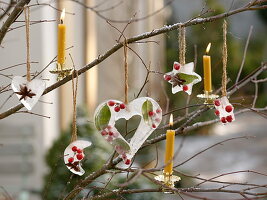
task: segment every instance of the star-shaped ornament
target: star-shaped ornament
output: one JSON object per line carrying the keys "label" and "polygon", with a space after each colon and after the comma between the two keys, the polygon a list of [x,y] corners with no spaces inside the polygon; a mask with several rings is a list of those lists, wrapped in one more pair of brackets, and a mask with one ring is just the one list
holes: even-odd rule
{"label": "star-shaped ornament", "polygon": [[31,92],[31,89],[29,89],[28,90],[27,85],[20,85],[20,90],[19,92],[15,92],[16,94],[21,95],[20,100],[19,98],[20,102],[22,99],[26,100],[28,98],[33,98],[31,97],[36,96],[36,94]]}
{"label": "star-shaped ornament", "polygon": [[176,62],[174,62],[173,69],[172,71],[165,74],[164,77],[165,80],[172,84],[172,93],[174,94],[181,91],[185,91],[188,95],[191,95],[193,85],[201,81],[202,79],[198,74],[193,71],[194,69],[194,64],[193,62],[182,65],[180,63]]}

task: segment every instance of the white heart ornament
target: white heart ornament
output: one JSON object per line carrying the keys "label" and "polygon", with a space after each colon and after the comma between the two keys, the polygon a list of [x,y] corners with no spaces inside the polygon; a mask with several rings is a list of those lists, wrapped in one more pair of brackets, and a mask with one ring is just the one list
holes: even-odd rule
{"label": "white heart ornament", "polygon": [[[29,82],[26,78],[20,76],[16,76],[12,79],[12,83],[11,86],[13,90],[16,94],[17,96],[20,100],[23,105],[29,110],[31,110],[38,101],[40,97],[43,93],[46,87],[46,85],[44,81],[39,79],[34,79]],[[21,89],[22,90],[25,89],[24,91],[27,91],[29,96],[24,96],[17,93],[21,93]]]}
{"label": "white heart ornament", "polygon": [[[96,110],[94,116],[95,124],[96,128],[100,131],[102,136],[111,144],[112,144],[117,152],[121,157],[125,164],[129,165],[131,162],[131,160],[135,154],[137,152],[144,142],[159,125],[162,119],[162,111],[160,107],[156,101],[151,98],[147,97],[142,97],[134,100],[126,105],[123,102],[115,100],[109,100],[99,105]],[[139,125],[135,133],[128,143],[115,127],[116,121],[123,118],[127,120],[136,115],[141,116],[141,120]]]}
{"label": "white heart ornament", "polygon": [[64,152],[64,162],[66,166],[71,172],[80,176],[82,176],[85,172],[81,165],[81,162],[85,156],[83,151],[84,149],[85,148],[91,146],[92,143],[88,141],[82,140],[76,140],[67,146]]}

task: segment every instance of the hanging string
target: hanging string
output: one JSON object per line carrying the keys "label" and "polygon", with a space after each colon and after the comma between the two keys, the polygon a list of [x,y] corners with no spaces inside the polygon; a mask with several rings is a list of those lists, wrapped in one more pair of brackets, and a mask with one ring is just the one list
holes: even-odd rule
{"label": "hanging string", "polygon": [[[71,142],[73,142],[77,140],[77,110],[76,106],[77,98],[78,79],[78,73],[75,69],[72,74],[72,87],[73,103],[73,116],[72,133]],[[76,73],[76,82],[74,81],[75,77],[74,78],[74,73]]]}
{"label": "hanging string", "polygon": [[185,32],[185,27],[180,26],[179,29],[178,41],[179,45],[179,62],[182,64],[180,65],[185,65],[185,59],[186,47]]}
{"label": "hanging string", "polygon": [[29,27],[30,23],[29,25],[30,17],[30,10],[28,6],[27,5],[24,9],[25,19],[26,35],[26,44],[27,58],[26,63],[27,71],[26,75],[27,81],[31,81],[30,68],[30,38]]}
{"label": "hanging string", "polygon": [[223,25],[223,48],[222,52],[223,60],[223,66],[222,83],[222,96],[227,96],[227,88],[226,90],[227,84],[227,73],[226,69],[227,65],[227,59],[228,55],[227,50],[227,24],[226,20],[224,20]]}
{"label": "hanging string", "polygon": [[124,103],[127,104],[128,104],[128,87],[129,89],[128,82],[128,66],[127,59],[128,53],[127,42],[125,38],[124,45],[124,62],[125,78],[125,98]]}

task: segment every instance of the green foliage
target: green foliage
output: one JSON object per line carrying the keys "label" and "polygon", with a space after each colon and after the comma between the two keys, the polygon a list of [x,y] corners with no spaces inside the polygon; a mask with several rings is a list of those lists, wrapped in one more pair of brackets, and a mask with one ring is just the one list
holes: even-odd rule
{"label": "green foliage", "polygon": [[[85,153],[85,158],[83,162],[83,169],[87,172],[81,177],[77,175],[73,175],[67,168],[64,163],[63,158],[63,153],[66,147],[69,143],[71,138],[71,128],[60,135],[61,136],[57,139],[49,150],[46,156],[46,162],[49,169],[49,173],[45,176],[44,180],[45,184],[43,189],[42,194],[43,199],[48,200],[62,199],[66,194],[72,190],[76,183],[93,172],[101,168],[113,151],[112,146],[108,144],[96,130],[92,128],[90,123],[88,122],[85,114],[82,109],[78,109],[77,128],[78,126],[78,138],[88,140],[92,142],[92,146],[84,149]],[[118,184],[125,182],[126,178],[125,174],[123,175],[116,175],[105,190],[99,189],[90,190],[86,188],[81,192],[80,197],[86,195],[90,191],[92,192],[89,194],[97,194],[105,192],[110,192],[111,189],[118,189]],[[132,194],[123,196],[128,200],[143,199],[145,195],[148,199],[155,200],[159,198],[159,194],[153,193],[146,194]],[[134,188],[151,188],[154,186],[148,180],[140,177],[135,183],[130,185],[127,189]],[[114,175],[112,174],[107,174],[99,178],[89,186],[90,188],[94,186],[99,187],[103,187],[103,183],[102,185],[101,182],[107,182],[107,179]]]}

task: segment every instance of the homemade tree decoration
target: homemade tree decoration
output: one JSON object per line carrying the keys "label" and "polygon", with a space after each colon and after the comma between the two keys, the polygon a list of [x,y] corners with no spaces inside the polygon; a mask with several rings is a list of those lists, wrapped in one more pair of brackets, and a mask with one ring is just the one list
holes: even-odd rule
{"label": "homemade tree decoration", "polygon": [[196,73],[194,71],[194,63],[192,62],[185,64],[185,54],[186,50],[185,33],[185,27],[180,27],[179,30],[179,59],[181,63],[177,62],[174,62],[172,71],[165,74],[164,77],[165,80],[172,84],[172,93],[174,94],[178,92],[183,91],[185,92],[189,95],[191,95],[193,85],[201,81],[201,77]]}
{"label": "homemade tree decoration", "polygon": [[226,71],[227,63],[227,56],[228,58],[227,49],[227,23],[224,19],[223,28],[223,54],[223,66],[222,85],[222,96],[220,99],[216,99],[214,102],[215,110],[215,115],[219,117],[221,122],[224,124],[229,123],[235,120],[235,117],[233,112],[234,108],[232,104],[230,104],[228,99],[227,96],[227,69]]}
{"label": "homemade tree decoration", "polygon": [[26,77],[19,76],[15,76],[12,80],[11,86],[14,92],[17,96],[22,104],[29,110],[31,110],[38,101],[40,97],[43,93],[45,89],[46,85],[44,81],[39,79],[35,79],[31,80],[30,67],[30,46],[29,39],[30,41],[29,34],[30,34],[29,29],[29,25],[30,11],[29,7],[25,7],[24,9],[25,17],[26,37],[27,56],[26,67],[27,70]]}
{"label": "homemade tree decoration", "polygon": [[[125,41],[124,46],[124,52],[125,86],[125,101],[123,102],[116,100],[109,100],[99,105],[96,110],[94,116],[94,122],[96,127],[104,138],[108,142],[112,145],[123,160],[126,165],[130,165],[132,159],[144,142],[159,125],[162,119],[162,110],[156,101],[151,98],[147,97],[141,97],[133,100],[132,102],[128,103],[128,75],[127,52],[127,44]],[[139,125],[135,133],[128,143],[117,129],[116,129],[115,125],[116,121],[123,118],[127,120],[136,115],[141,116],[141,120]]]}
{"label": "homemade tree decoration", "polygon": [[72,133],[71,142],[66,148],[64,152],[64,162],[66,166],[71,172],[80,176],[82,176],[85,172],[83,168],[82,167],[82,163],[81,163],[85,156],[84,151],[83,153],[84,148],[91,146],[91,142],[83,140],[77,140],[77,130],[76,115],[77,117],[76,110],[77,88],[78,84],[78,76],[76,73],[76,84],[74,84],[74,73],[76,72],[74,69],[72,76],[72,81],[73,101],[73,114]]}
{"label": "homemade tree decoration", "polygon": [[59,75],[57,77],[57,79],[58,81],[63,79],[67,76],[70,75],[73,70],[73,68],[65,66],[65,58],[66,40],[66,25],[64,24],[65,14],[65,10],[64,8],[61,14],[60,21],[60,22],[58,25],[58,54],[57,67],[53,70],[50,71],[50,73]]}

